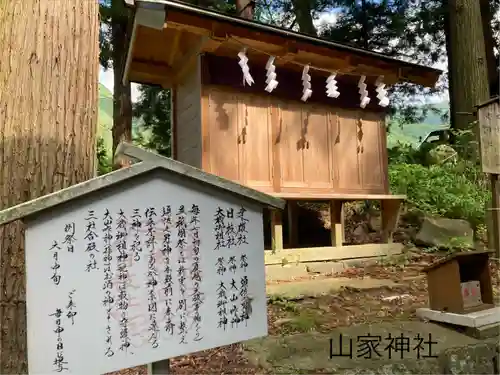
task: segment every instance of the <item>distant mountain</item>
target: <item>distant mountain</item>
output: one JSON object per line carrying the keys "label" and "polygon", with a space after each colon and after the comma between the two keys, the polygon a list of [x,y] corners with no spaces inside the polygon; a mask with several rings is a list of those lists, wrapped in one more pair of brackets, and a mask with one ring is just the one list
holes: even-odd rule
{"label": "distant mountain", "polygon": [[[402,127],[397,124],[392,125],[389,131],[387,144],[389,148],[395,146],[398,142],[416,146],[426,137],[426,135],[432,131],[444,128],[448,128],[449,124],[444,123],[440,114],[433,111],[429,111],[425,119],[421,123],[415,124],[407,124]],[[432,108],[440,111],[449,113],[449,102],[443,102],[433,105]]]}
{"label": "distant mountain", "polygon": [[[111,153],[112,145],[112,137],[113,115],[113,95],[111,91],[103,85],[99,83],[99,97],[98,120],[98,137],[101,137],[103,139],[105,148]],[[135,118],[132,123],[132,131],[134,135],[139,131],[138,128],[139,128],[138,123]]]}
{"label": "distant mountain", "polygon": [[98,137],[102,137],[104,141],[104,144],[107,150],[111,150],[112,146],[112,135],[111,131],[113,122],[113,96],[112,92],[103,85],[99,83],[99,97],[98,120]]}

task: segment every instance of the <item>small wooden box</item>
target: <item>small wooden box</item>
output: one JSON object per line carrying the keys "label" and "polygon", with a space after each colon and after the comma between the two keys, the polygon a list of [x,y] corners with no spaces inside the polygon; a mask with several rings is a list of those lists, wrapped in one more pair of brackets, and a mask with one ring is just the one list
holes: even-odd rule
{"label": "small wooden box", "polygon": [[489,255],[492,251],[473,251],[456,253],[438,261],[423,270],[427,275],[428,289],[430,309],[440,311],[452,312],[460,314],[483,310],[494,307],[493,300],[492,284],[489,266]]}

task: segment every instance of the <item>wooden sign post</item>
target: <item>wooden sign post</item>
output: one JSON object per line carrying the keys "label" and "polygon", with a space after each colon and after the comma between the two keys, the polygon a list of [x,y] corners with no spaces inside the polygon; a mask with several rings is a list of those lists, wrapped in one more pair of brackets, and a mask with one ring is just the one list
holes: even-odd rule
{"label": "wooden sign post", "polygon": [[131,166],[0,212],[0,225],[20,218],[25,222],[28,364],[30,374],[47,374],[61,372],[73,374],[101,374],[135,366],[161,362],[169,358],[267,335],[267,321],[262,212],[264,206],[283,209],[285,202],[178,162],[126,145],[120,145],[119,153],[142,161]]}
{"label": "wooden sign post", "polygon": [[500,257],[500,185],[499,179],[500,171],[500,96],[477,106],[479,126],[479,141],[482,171],[490,175],[492,198],[491,214],[492,220],[491,228],[487,229],[493,231],[493,236],[489,237],[495,242],[489,246],[496,251],[496,258]]}

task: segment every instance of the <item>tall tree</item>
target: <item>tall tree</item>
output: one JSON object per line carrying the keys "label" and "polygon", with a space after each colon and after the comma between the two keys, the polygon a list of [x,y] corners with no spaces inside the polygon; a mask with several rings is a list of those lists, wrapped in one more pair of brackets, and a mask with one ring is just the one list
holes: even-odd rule
{"label": "tall tree", "polygon": [[[436,5],[436,1],[428,0],[421,3],[402,0],[335,0],[334,3],[338,10],[337,22],[329,27],[323,30],[321,35],[325,38],[357,47],[376,51],[386,55],[427,64],[432,64],[442,58],[444,35],[442,28],[443,23],[437,12],[431,12]],[[395,122],[401,124],[418,122],[426,116],[429,110],[434,110],[430,104],[416,106],[414,101],[415,95],[425,96],[444,89],[440,87],[430,89],[411,84],[403,83],[390,88],[391,98],[391,113],[399,113]],[[438,32],[434,31],[439,24]]]}
{"label": "tall tree", "polygon": [[454,103],[454,111],[451,115],[456,128],[460,130],[470,129],[475,118],[473,114],[475,105],[489,98],[488,73],[480,5],[479,0],[448,0],[450,48],[454,63],[450,65],[449,75],[453,81],[454,91],[451,96]]}
{"label": "tall tree", "polygon": [[497,12],[500,5],[500,1],[496,0],[492,1],[484,0],[480,0],[480,8],[485,48],[486,60],[490,93],[490,96],[494,96],[499,95],[499,82],[497,66],[497,62],[495,58],[494,51],[495,48],[499,49],[499,44],[495,39],[493,33],[493,15],[496,10]]}
{"label": "tall tree", "polygon": [[129,82],[123,85],[122,78],[123,69],[126,59],[127,48],[131,30],[128,26],[131,12],[125,5],[124,0],[100,0],[101,27],[100,44],[101,51],[100,62],[104,69],[112,68],[114,81],[113,98],[112,155],[121,141],[132,141],[132,111],[131,86]]}
{"label": "tall tree", "polygon": [[236,0],[236,15],[242,18],[252,20],[254,16],[255,2],[254,0]]}
{"label": "tall tree", "polygon": [[139,137],[136,141],[147,148],[154,149],[160,154],[168,157],[172,157],[171,142],[171,90],[165,90],[158,86],[141,85],[139,88],[140,95],[137,102],[134,106],[134,116],[139,120],[141,133]]}
{"label": "tall tree", "polygon": [[[0,140],[0,210],[92,178],[95,174],[95,138],[97,122],[98,78],[98,4],[94,1],[55,0],[10,0],[0,2],[0,132],[3,136]],[[24,238],[21,224],[17,222],[0,228],[0,373],[5,374],[27,373]]]}
{"label": "tall tree", "polygon": [[315,9],[315,2],[312,0],[292,0],[293,10],[294,16],[295,14],[295,19],[301,33],[316,36],[317,32],[313,22],[313,12]]}

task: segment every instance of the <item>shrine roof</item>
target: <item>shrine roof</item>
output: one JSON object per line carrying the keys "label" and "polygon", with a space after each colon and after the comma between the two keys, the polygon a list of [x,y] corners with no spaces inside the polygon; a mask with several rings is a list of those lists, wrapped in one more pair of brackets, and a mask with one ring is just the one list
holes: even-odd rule
{"label": "shrine roof", "polygon": [[422,272],[428,272],[441,266],[454,260],[463,258],[479,256],[488,256],[494,252],[491,250],[478,250],[474,251],[465,251],[453,253],[438,260],[434,262],[428,266],[422,269]]}
{"label": "shrine roof", "polygon": [[26,218],[79,198],[85,197],[112,186],[116,186],[126,181],[155,170],[159,170],[189,179],[201,185],[209,186],[245,200],[249,200],[261,205],[284,209],[285,201],[225,179],[180,162],[122,142],[118,147],[116,153],[118,157],[129,159],[136,162],[132,165],[52,193],[18,205],[0,211],[0,226],[17,220]]}
{"label": "shrine roof", "polygon": [[235,57],[242,48],[248,48],[247,55],[252,62],[258,61],[264,64],[269,55],[275,56],[277,61],[292,69],[300,70],[299,64],[310,64],[311,68],[349,75],[364,75],[370,77],[384,76],[384,83],[409,82],[433,88],[441,74],[440,70],[400,60],[383,54],[261,23],[202,8],[174,0],[123,0],[134,8],[134,15],[130,20],[130,40],[128,46],[127,60],[123,73],[124,81],[161,85],[170,88],[188,69],[194,57],[204,53]]}

